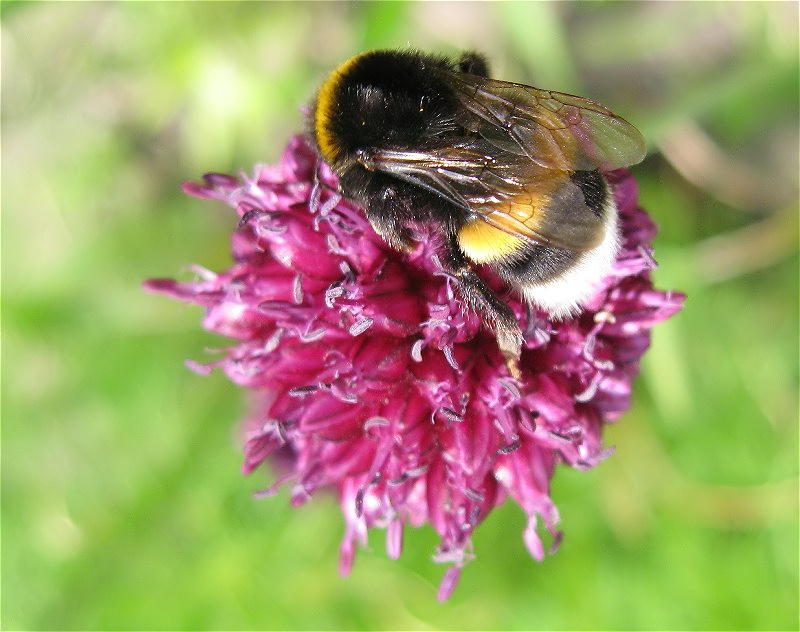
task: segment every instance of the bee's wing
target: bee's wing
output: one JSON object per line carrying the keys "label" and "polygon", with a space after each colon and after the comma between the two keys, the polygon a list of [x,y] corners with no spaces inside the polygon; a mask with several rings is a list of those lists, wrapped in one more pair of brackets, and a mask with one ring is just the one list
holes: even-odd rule
{"label": "bee's wing", "polygon": [[603,221],[585,206],[582,193],[569,179],[570,171],[541,167],[526,156],[501,149],[486,139],[478,138],[423,151],[402,149],[372,149],[361,152],[358,160],[369,170],[384,172],[433,193],[460,208],[468,215],[481,220],[505,233],[541,244],[564,248],[575,251],[584,251],[596,246],[601,235],[599,229]]}
{"label": "bee's wing", "polygon": [[447,73],[448,81],[453,87],[464,110],[463,119],[456,122],[479,134],[489,142],[502,150],[526,156],[540,167],[561,170],[612,170],[641,162],[646,153],[646,143],[637,129],[600,104],[590,100],[562,93],[542,90],[529,86],[458,73]]}

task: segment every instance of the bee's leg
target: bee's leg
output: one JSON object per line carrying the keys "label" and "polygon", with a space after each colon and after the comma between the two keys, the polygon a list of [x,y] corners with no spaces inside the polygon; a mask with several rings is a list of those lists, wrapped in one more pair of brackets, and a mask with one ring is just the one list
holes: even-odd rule
{"label": "bee's leg", "polygon": [[371,212],[369,206],[366,210],[367,218],[374,229],[389,246],[397,250],[408,253],[414,250],[416,243],[413,239],[410,231],[401,222],[398,218],[379,212]]}
{"label": "bee's leg", "polygon": [[402,220],[402,213],[398,205],[395,191],[390,187],[386,187],[381,194],[372,199],[365,209],[365,213],[369,222],[375,230],[391,247],[404,252],[411,252],[416,246],[411,233]]}
{"label": "bee's leg", "polygon": [[458,279],[458,290],[467,306],[481,317],[495,332],[499,349],[505,358],[509,372],[513,377],[518,378],[520,374],[517,362],[520,356],[523,340],[523,336],[517,320],[511,308],[492,292],[470,266],[457,244],[455,238],[450,236],[443,257],[442,265]]}

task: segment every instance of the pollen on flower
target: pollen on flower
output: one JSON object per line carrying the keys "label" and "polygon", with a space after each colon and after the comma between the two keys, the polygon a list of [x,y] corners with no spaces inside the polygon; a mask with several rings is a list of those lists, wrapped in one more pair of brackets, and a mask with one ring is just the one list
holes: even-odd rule
{"label": "pollen on flower", "polygon": [[[522,538],[531,556],[540,560],[546,552],[539,531],[540,520],[557,546],[559,515],[550,497],[550,481],[557,464],[587,470],[610,455],[601,438],[604,425],[620,416],[630,405],[631,386],[654,325],[679,311],[683,296],[654,289],[649,276],[655,264],[650,247],[656,228],[637,204],[635,182],[625,170],[609,174],[619,209],[622,247],[613,269],[583,314],[556,323],[505,292],[526,336],[517,379],[510,375],[493,335],[460,303],[453,278],[438,265],[436,229],[416,226],[417,248],[407,255],[393,250],[376,234],[357,205],[336,193],[336,178],[302,138],[293,138],[278,165],[257,167],[252,176],[205,175],[203,183],[184,185],[186,194],[223,201],[236,211],[239,221],[232,238],[233,265],[219,275],[199,270],[195,281],[151,280],[145,287],[206,308],[203,327],[233,340],[221,359],[207,366],[222,368],[232,381],[253,393],[251,413],[246,421],[243,471],[249,473],[271,461],[278,478],[259,495],[272,495],[280,485],[291,484],[291,504],[304,504],[321,488],[337,492],[346,526],[339,571],[347,575],[371,528],[387,528],[387,555],[394,560],[402,553],[404,527],[431,524],[441,539],[433,560],[448,564],[438,595],[445,600],[455,588],[463,565],[473,558],[471,535],[493,508],[511,498],[529,517]],[[502,290],[499,280],[486,276],[489,285]]]}

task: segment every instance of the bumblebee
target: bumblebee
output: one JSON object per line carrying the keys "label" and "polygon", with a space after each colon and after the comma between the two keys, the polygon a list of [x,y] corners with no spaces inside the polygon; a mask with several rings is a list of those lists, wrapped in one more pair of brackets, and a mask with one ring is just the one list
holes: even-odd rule
{"label": "bumblebee", "polygon": [[472,266],[486,264],[529,302],[557,319],[579,314],[582,303],[592,296],[596,283],[609,273],[619,248],[617,211],[609,185],[602,172],[635,164],[645,157],[644,137],[631,125],[597,102],[579,97],[489,78],[489,64],[483,56],[469,51],[456,60],[412,51],[371,51],[349,59],[330,74],[317,93],[311,116],[312,134],[320,155],[339,177],[341,193],[361,204],[372,227],[391,246],[405,252],[415,248],[410,227],[416,224],[435,225],[445,237],[440,258],[443,268],[455,277],[461,298],[496,334],[499,347],[514,374],[524,338],[512,309],[492,292]]}

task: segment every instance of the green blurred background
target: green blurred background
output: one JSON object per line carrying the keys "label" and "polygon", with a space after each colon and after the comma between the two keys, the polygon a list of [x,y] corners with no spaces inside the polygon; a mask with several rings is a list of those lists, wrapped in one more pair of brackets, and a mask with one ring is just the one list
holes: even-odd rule
{"label": "green blurred background", "polygon": [[[69,3],[2,3],[2,628],[19,629],[798,629],[798,5],[794,3]],[[592,472],[558,471],[552,488],[566,535],[559,553],[538,564],[528,558],[520,538],[525,518],[513,504],[493,512],[474,537],[477,555],[448,604],[436,603],[436,586],[445,569],[429,560],[437,541],[430,528],[408,531],[402,559],[386,560],[382,533],[375,533],[347,580],[336,573],[342,519],[334,499],[321,495],[301,509],[288,508],[286,495],[256,502],[250,494],[271,480],[264,472],[242,479],[238,426],[247,398],[221,375],[197,376],[182,363],[225,343],[200,330],[201,310],[142,292],[141,280],[156,276],[190,277],[190,262],[221,271],[230,262],[228,240],[236,219],[227,208],[182,196],[179,185],[209,170],[232,172],[277,159],[289,135],[305,127],[300,111],[328,70],[361,49],[410,46],[450,53],[474,47],[490,55],[498,77],[595,97],[636,124],[649,140],[650,156],[635,169],[643,203],[659,224],[657,285],[687,292],[685,311],[657,330],[629,413],[606,433],[617,454]]]}

